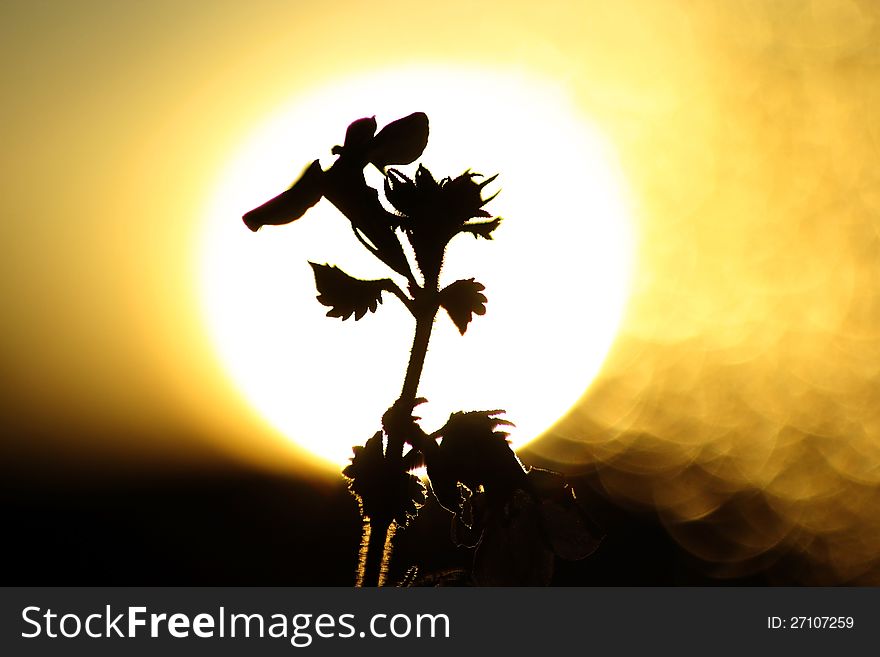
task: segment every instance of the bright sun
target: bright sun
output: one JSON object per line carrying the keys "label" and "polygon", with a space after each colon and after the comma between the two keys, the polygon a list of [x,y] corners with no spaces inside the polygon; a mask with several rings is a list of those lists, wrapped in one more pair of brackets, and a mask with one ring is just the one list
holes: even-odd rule
{"label": "bright sun", "polygon": [[317,456],[338,466],[349,459],[352,445],[361,444],[377,430],[382,413],[399,395],[415,325],[411,315],[389,294],[378,311],[357,322],[325,318],[326,308],[317,302],[310,261],[334,264],[359,278],[386,278],[390,273],[358,244],[346,219],[324,200],[297,223],[249,232],[240,216],[286,188],[315,157],[326,167],[332,162],[331,147],[342,142],[346,126],[357,117],[376,115],[379,126],[418,110],[430,118],[430,139],[421,160],[437,177],[454,176],[469,168],[482,174],[500,174],[492,190],[502,191],[486,208],[505,219],[490,242],[458,235],[449,247],[441,284],[472,277],[486,285],[487,314],[474,320],[463,338],[442,310],[438,315],[418,393],[430,401],[418,410],[427,431],[441,427],[452,410],[504,409],[516,426],[510,437],[517,448],[549,428],[587,390],[614,338],[626,302],[632,255],[631,229],[625,192],[612,151],[561,90],[547,82],[517,74],[457,69],[418,69],[393,71],[336,82],[302,95],[268,119],[247,139],[222,176],[207,213],[199,272],[205,318],[220,358],[242,393],[276,429]]}

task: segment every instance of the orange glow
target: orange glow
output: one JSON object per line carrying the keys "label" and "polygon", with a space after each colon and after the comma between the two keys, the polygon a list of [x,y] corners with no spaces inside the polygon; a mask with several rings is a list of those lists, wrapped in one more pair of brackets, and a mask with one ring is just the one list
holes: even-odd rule
{"label": "orange glow", "polygon": [[[589,390],[566,417],[528,447],[530,453],[567,470],[598,470],[602,487],[616,499],[657,509],[672,535],[692,552],[718,565],[721,575],[747,572],[774,550],[800,550],[810,562],[813,583],[880,583],[880,376],[880,177],[877,172],[880,104],[877,53],[880,7],[872,0],[796,2],[485,2],[261,3],[57,3],[49,13],[26,1],[4,9],[2,61],[11,92],[3,110],[2,238],[4,395],[10,434],[6,454],[65,464],[103,460],[114,467],[230,459],[288,471],[313,469],[314,460],[263,419],[231,380],[205,329],[202,281],[205,210],[242,143],[273,114],[312,90],[380,71],[437,67],[511,71],[556,87],[580,116],[588,117],[615,153],[628,192],[635,244],[628,302],[611,353]],[[331,145],[320,135],[318,151],[290,152],[290,168],[266,183],[269,195],[292,180],[302,165]],[[457,98],[475,121],[492,120],[490,98]],[[506,166],[469,157],[435,165],[449,174],[469,165],[506,172]],[[279,250],[300,233],[298,224],[276,232]],[[694,518],[710,524],[713,540],[688,532]],[[489,289],[490,304],[502,302],[500,285]],[[511,140],[535,138],[528,123]],[[481,247],[475,261],[487,256],[498,243]],[[497,201],[517,193],[511,181]],[[291,298],[310,298],[291,284]],[[513,227],[517,208],[504,209]]]}
{"label": "orange glow", "polygon": [[[462,337],[444,315],[436,322],[421,387],[430,402],[418,409],[428,427],[440,428],[452,411],[503,408],[516,426],[511,439],[518,446],[536,437],[565,413],[589,385],[615,335],[626,298],[631,258],[629,223],[623,190],[609,147],[552,86],[539,80],[498,72],[421,67],[332,82],[323,89],[294,100],[256,131],[221,180],[206,221],[202,281],[207,326],[231,375],[251,402],[283,433],[339,468],[351,457],[351,446],[375,431],[382,413],[398,395],[412,338],[413,321],[393,298],[355,325],[327,319],[316,301],[309,260],[337,264],[359,276],[381,278],[390,274],[364,252],[334,208],[321,205],[295,224],[248,234],[238,217],[284,188],[292,170],[319,154],[326,156],[352,119],[375,112],[382,123],[415,110],[426,110],[432,122],[430,143],[421,161],[439,176],[456,175],[470,167],[489,175],[500,172],[501,194],[491,202],[491,211],[505,219],[491,243],[458,238],[451,244],[444,267],[445,283],[474,276],[487,286],[488,310]],[[486,122],[477,119],[455,99],[485,95]]]}

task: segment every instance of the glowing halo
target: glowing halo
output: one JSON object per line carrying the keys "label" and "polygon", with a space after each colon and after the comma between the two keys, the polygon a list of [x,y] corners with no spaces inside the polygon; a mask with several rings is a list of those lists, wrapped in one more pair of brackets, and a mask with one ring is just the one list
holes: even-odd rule
{"label": "glowing halo", "polygon": [[[487,286],[488,313],[475,319],[463,338],[442,311],[436,322],[419,391],[430,402],[418,409],[426,429],[438,428],[452,411],[503,408],[516,426],[510,438],[519,447],[546,430],[582,395],[600,368],[615,335],[627,297],[632,255],[631,227],[624,187],[613,154],[597,129],[582,116],[561,90],[544,80],[502,72],[424,67],[339,80],[300,95],[261,124],[230,160],[207,210],[200,257],[201,295],[206,326],[221,361],[244,396],[277,430],[326,461],[339,465],[378,428],[381,414],[399,395],[415,323],[398,301],[388,295],[378,311],[357,322],[329,319],[316,300],[310,261],[338,265],[354,276],[382,278],[391,273],[358,245],[345,218],[323,200],[297,223],[248,232],[240,215],[285,189],[311,160],[320,156],[325,167],[333,160],[329,149],[343,140],[345,127],[356,117],[375,115],[380,126],[414,111],[425,111],[431,120],[431,137],[421,161],[439,178],[468,170],[499,175],[500,194],[486,208],[505,219],[491,243],[459,235],[450,245],[442,280],[474,277]],[[375,171],[370,183],[378,187],[382,177]]]}

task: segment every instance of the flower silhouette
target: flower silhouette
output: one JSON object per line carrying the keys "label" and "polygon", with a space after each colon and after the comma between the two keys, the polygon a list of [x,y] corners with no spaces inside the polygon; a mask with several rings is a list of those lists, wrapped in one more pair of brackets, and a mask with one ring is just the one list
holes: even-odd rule
{"label": "flower silhouette", "polygon": [[437,283],[446,246],[455,235],[464,232],[488,239],[501,222],[500,218],[472,223],[471,219],[492,217],[483,207],[498,194],[485,198],[481,197],[483,188],[496,179],[496,175],[477,183],[481,175],[467,171],[455,178],[444,178],[438,182],[426,167],[419,165],[413,180],[394,168],[388,170],[384,184],[386,198],[400,214],[399,225],[405,232],[414,250],[417,262],[426,282]]}
{"label": "flower silhouette", "polygon": [[419,157],[426,146],[429,132],[428,119],[424,113],[417,112],[390,123],[376,134],[377,123],[375,117],[357,119],[347,129],[343,146],[334,146],[331,152],[339,157],[328,170],[323,170],[318,160],[313,161],[290,188],[258,207],[244,214],[243,221],[250,230],[255,231],[266,225],[284,225],[299,219],[323,197],[332,203],[351,223],[354,233],[365,248],[394,271],[412,280],[410,267],[395,231],[396,217],[382,206],[376,190],[366,184],[363,169],[370,163],[381,171],[391,164],[409,164]]}
{"label": "flower silhouette", "polygon": [[[381,585],[385,580],[394,529],[409,524],[426,501],[426,488],[412,470],[424,464],[434,498],[455,516],[454,541],[475,547],[474,581],[483,584],[547,584],[552,574],[554,557],[579,560],[598,545],[597,533],[562,475],[524,467],[508,442],[501,410],[453,412],[444,426],[430,434],[424,431],[412,411],[425,400],[417,394],[435,318],[442,307],[463,335],[475,317],[486,314],[485,286],[474,278],[459,279],[441,288],[438,282],[446,250],[453,237],[464,232],[489,241],[501,222],[484,208],[497,194],[483,198],[483,189],[497,178],[470,172],[438,180],[421,164],[412,178],[388,166],[411,164],[422,154],[428,139],[428,116],[418,112],[390,123],[377,133],[376,117],[361,118],[348,125],[343,143],[331,149],[337,159],[326,171],[316,159],[290,188],[242,217],[253,232],[265,225],[283,225],[299,219],[323,197],[349,219],[353,232],[363,247],[409,283],[401,287],[390,278],[367,280],[354,277],[333,265],[312,263],[318,301],[328,309],[328,317],[359,320],[378,310],[386,291],[399,299],[415,320],[415,331],[400,396],[382,417],[382,429],[358,447],[343,472],[359,502],[365,528],[358,570],[358,585]],[[367,184],[363,170],[371,164],[384,173],[385,205],[380,200],[380,191]],[[410,261],[413,256],[422,280],[418,281]],[[402,241],[404,236],[412,248],[409,256]]]}

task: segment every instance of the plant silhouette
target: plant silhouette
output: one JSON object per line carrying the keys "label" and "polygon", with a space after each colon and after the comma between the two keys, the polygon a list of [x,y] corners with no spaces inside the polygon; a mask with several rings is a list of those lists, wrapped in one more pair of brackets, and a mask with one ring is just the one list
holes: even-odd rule
{"label": "plant silhouette", "polygon": [[[349,125],[342,145],[330,149],[337,158],[326,171],[316,159],[289,189],[243,216],[245,225],[254,231],[265,225],[291,224],[324,197],[349,219],[354,234],[363,247],[404,280],[404,289],[390,278],[363,281],[332,265],[312,263],[319,302],[328,308],[327,317],[359,320],[378,309],[386,291],[403,303],[415,320],[414,338],[400,396],[383,415],[381,428],[361,446],[354,446],[350,464],[342,471],[359,501],[365,529],[356,584],[364,587],[385,584],[395,529],[409,524],[426,500],[426,488],[413,471],[425,465],[431,490],[439,503],[454,515],[452,538],[458,544],[476,548],[472,581],[480,585],[548,584],[552,573],[554,555],[571,560],[585,557],[598,546],[598,533],[562,474],[523,466],[508,443],[502,410],[453,412],[444,426],[428,434],[413,413],[426,400],[418,396],[418,387],[435,319],[442,307],[463,336],[475,315],[486,314],[485,287],[474,278],[462,279],[441,287],[440,278],[445,253],[453,237],[465,233],[488,241],[502,222],[484,208],[495,196],[483,197],[484,188],[495,180],[467,170],[457,177],[438,180],[421,164],[411,178],[392,166],[415,163],[425,149],[430,131],[427,115],[417,112],[378,129],[375,117],[358,119]],[[385,209],[378,191],[367,184],[363,170],[372,164],[384,174],[383,197],[396,212]],[[400,239],[406,239],[416,262],[411,263]]]}

